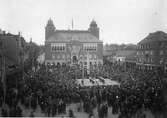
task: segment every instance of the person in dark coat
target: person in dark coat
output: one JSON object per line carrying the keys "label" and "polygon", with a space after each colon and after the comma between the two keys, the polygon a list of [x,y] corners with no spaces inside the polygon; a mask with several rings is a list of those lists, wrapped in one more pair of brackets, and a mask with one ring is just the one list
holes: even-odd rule
{"label": "person in dark coat", "polygon": [[2,107],[1,113],[2,117],[8,117],[8,113],[7,109],[3,109]]}
{"label": "person in dark coat", "polygon": [[69,117],[71,118],[75,118],[73,111],[70,109],[69,112]]}
{"label": "person in dark coat", "polygon": [[15,107],[11,107],[9,111],[9,116],[11,117],[15,117],[16,115],[16,108]]}
{"label": "person in dark coat", "polygon": [[29,118],[30,117],[35,117],[34,112],[35,111],[31,111]]}
{"label": "person in dark coat", "polygon": [[18,105],[16,108],[16,117],[22,117],[22,110]]}

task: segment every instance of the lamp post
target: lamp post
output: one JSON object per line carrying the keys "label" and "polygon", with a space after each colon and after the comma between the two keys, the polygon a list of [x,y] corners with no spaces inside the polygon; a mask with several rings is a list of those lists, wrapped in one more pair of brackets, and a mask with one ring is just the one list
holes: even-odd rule
{"label": "lamp post", "polygon": [[84,79],[84,57],[82,55],[82,66],[81,64],[82,70],[82,79]]}
{"label": "lamp post", "polygon": [[87,55],[87,73],[90,74],[90,60],[89,56],[90,56],[88,52]]}

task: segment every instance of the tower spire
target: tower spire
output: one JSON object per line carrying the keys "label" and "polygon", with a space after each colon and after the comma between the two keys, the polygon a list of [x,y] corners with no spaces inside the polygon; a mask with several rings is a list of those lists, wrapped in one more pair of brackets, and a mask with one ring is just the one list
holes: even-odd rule
{"label": "tower spire", "polygon": [[88,29],[91,33],[91,34],[95,36],[99,39],[99,29],[96,22],[93,20],[95,19],[93,19],[90,24],[89,27],[89,29]]}
{"label": "tower spire", "polygon": [[51,18],[50,18],[47,23],[46,27],[45,28],[45,40],[46,40],[54,33],[56,28],[55,27],[53,22]]}

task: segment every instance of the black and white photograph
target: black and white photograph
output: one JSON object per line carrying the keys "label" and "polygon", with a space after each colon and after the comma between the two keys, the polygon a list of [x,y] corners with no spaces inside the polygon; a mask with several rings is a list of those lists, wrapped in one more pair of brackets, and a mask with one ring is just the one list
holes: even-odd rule
{"label": "black and white photograph", "polygon": [[66,118],[167,118],[167,0],[0,0],[0,117],[43,117]]}

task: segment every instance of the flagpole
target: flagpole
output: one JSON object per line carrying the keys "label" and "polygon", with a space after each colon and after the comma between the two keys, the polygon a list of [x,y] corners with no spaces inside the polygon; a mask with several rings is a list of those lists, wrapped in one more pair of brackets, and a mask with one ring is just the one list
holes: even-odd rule
{"label": "flagpole", "polygon": [[73,29],[73,18],[72,20],[72,31]]}
{"label": "flagpole", "polygon": [[4,57],[4,73],[3,80],[4,78],[3,82],[4,81],[3,85],[4,83],[3,87],[4,85],[4,105],[6,101],[6,66],[5,55]]}

